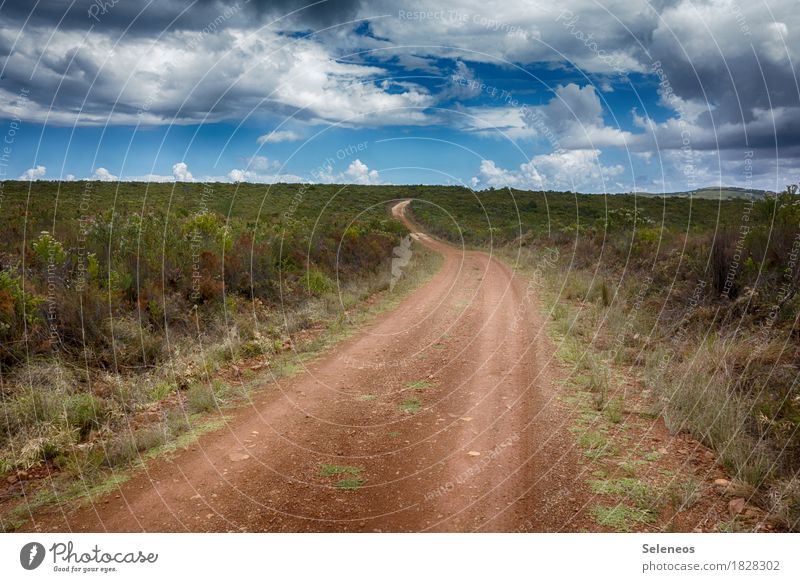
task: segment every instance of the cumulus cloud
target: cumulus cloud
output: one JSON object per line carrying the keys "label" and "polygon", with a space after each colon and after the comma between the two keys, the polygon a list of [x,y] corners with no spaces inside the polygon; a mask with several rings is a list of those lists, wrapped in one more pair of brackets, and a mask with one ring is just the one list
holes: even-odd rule
{"label": "cumulus cloud", "polygon": [[567,150],[534,156],[530,162],[521,164],[517,170],[510,170],[499,167],[491,160],[482,160],[479,171],[480,177],[474,177],[473,183],[497,188],[504,187],[527,189],[574,190],[580,189],[588,191],[603,191],[607,189],[607,182],[624,174],[625,170],[621,165],[604,166],[600,161],[601,150]]}
{"label": "cumulus cloud", "polygon": [[95,169],[91,178],[92,180],[105,181],[115,181],[119,180],[118,176],[111,174],[105,167],[100,167]]}
{"label": "cumulus cloud", "polygon": [[125,175],[121,178],[103,167],[98,167],[88,179],[90,180],[109,181],[117,181],[121,180],[137,182],[145,182],[162,183],[178,181],[185,182],[193,182],[194,178],[185,162],[178,162],[172,165],[172,175],[155,174],[151,173],[140,175]]}
{"label": "cumulus cloud", "polygon": [[228,175],[229,179],[234,182],[247,182],[256,177],[255,173],[240,169],[232,169]]}
{"label": "cumulus cloud", "polygon": [[351,183],[367,185],[380,183],[380,178],[378,170],[370,170],[367,165],[363,163],[360,159],[355,159],[348,167],[344,174],[346,181]]}
{"label": "cumulus cloud", "polygon": [[289,130],[277,130],[263,135],[257,138],[257,143],[261,145],[268,143],[277,143],[301,140],[301,136],[296,132]]}
{"label": "cumulus cloud", "polygon": [[246,158],[247,164],[245,168],[235,168],[230,171],[226,177],[226,180],[237,182],[268,183],[296,183],[304,181],[301,177],[293,174],[284,173],[280,173],[282,164],[265,156],[257,155]]}
{"label": "cumulus cloud", "polygon": [[516,106],[479,106],[464,109],[461,124],[466,130],[493,137],[503,136],[514,140],[536,138],[547,141],[551,149],[567,148],[576,149],[590,149],[609,146],[625,146],[634,135],[620,128],[606,125],[603,118],[603,105],[593,85],[580,86],[574,83],[558,85],[553,90],[554,96],[542,106],[531,106],[520,104]]}
{"label": "cumulus cloud", "polygon": [[248,168],[259,171],[277,170],[282,165],[277,160],[272,160],[265,156],[258,155],[248,158]]}
{"label": "cumulus cloud", "polygon": [[[258,109],[309,121],[344,122],[353,125],[415,124],[425,121],[424,109],[436,102],[425,87],[408,82],[375,83],[377,79],[390,77],[384,68],[339,60],[336,47],[308,38],[289,38],[274,29],[262,29],[256,35],[246,28],[225,28],[210,36],[200,31],[177,29],[164,32],[157,40],[133,35],[115,39],[106,29],[95,29],[90,36],[67,28],[38,27],[26,26],[20,35],[10,27],[0,27],[0,49],[10,54],[4,64],[4,91],[0,105],[0,114],[12,114],[11,97],[18,88],[29,87],[31,98],[13,111],[23,119],[61,124],[195,123],[243,117]],[[290,131],[277,137],[293,138]],[[48,94],[40,103],[35,96]],[[40,38],[49,39],[43,47]]]}
{"label": "cumulus cloud", "polygon": [[382,183],[378,170],[370,170],[368,166],[359,159],[354,159],[343,172],[336,172],[334,166],[330,163],[326,163],[320,166],[311,172],[311,182],[330,184],[353,184],[372,185]]}
{"label": "cumulus cloud", "polygon": [[252,170],[235,168],[231,170],[224,179],[214,178],[207,179],[206,181],[222,181],[243,182],[271,184],[278,183],[296,183],[305,182],[302,177],[292,174],[263,174]]}
{"label": "cumulus cloud", "polygon": [[[754,143],[747,138],[760,131],[762,112],[781,107],[790,111],[786,118],[800,119],[800,97],[793,65],[800,57],[800,36],[788,32],[800,28],[800,14],[793,0],[769,0],[767,10],[763,3],[747,3],[740,0],[669,0],[652,3],[626,0],[564,0],[556,6],[527,3],[521,11],[517,5],[453,0],[442,17],[433,19],[386,18],[372,23],[375,34],[399,44],[430,47],[417,50],[417,56],[448,57],[473,62],[501,62],[567,65],[596,80],[605,92],[632,82],[638,91],[642,83],[660,83],[659,93],[669,92],[675,98],[661,101],[673,115],[692,125],[693,147],[705,150],[769,147],[766,137]],[[581,123],[565,124],[563,146],[578,149],[619,146],[630,136],[619,128],[585,120]],[[682,147],[674,138],[673,127],[655,124],[653,136],[637,137],[628,144],[637,150]],[[586,93],[587,79],[579,93],[571,89],[559,95],[574,105],[589,105],[589,109],[574,109],[578,119],[593,113],[593,96]],[[798,144],[800,137],[795,126],[783,123],[770,128],[768,138],[782,144]],[[411,12],[431,6],[426,0],[410,0],[404,6]],[[432,47],[426,39],[447,37],[447,48]],[[544,42],[514,42],[527,36],[529,41],[540,37]],[[715,135],[716,128],[728,124],[729,130]],[[515,25],[521,31],[512,33],[506,25]],[[378,1],[378,6],[389,9],[390,3]]]}
{"label": "cumulus cloud", "polygon": [[38,165],[34,167],[28,169],[17,179],[27,181],[40,180],[45,176],[46,172],[46,167],[42,165]]}
{"label": "cumulus cloud", "polygon": [[526,120],[520,107],[473,106],[475,107],[459,108],[458,115],[454,119],[454,124],[464,131],[474,132],[482,136],[496,138],[503,137],[514,140],[532,138],[538,135],[537,131]]}
{"label": "cumulus cloud", "polygon": [[484,184],[489,187],[498,188],[506,187],[524,189],[541,189],[543,186],[543,181],[541,176],[536,169],[532,161],[521,165],[517,171],[499,168],[493,160],[483,160],[480,165],[480,179],[476,176],[471,179],[471,184],[475,187],[480,184]]}
{"label": "cumulus cloud", "polygon": [[187,164],[183,162],[179,162],[174,164],[172,168],[173,176],[176,181],[190,182],[195,180],[189,170]]}

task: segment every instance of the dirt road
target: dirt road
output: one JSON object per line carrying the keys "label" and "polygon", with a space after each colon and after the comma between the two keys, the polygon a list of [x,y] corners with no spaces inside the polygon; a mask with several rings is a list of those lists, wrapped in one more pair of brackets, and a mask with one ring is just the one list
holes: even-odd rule
{"label": "dirt road", "polygon": [[[481,252],[465,252],[421,234],[412,227],[416,239],[444,255],[444,264],[434,278],[357,335],[306,367],[304,371],[259,392],[250,406],[237,411],[223,429],[207,434],[185,451],[149,462],[147,468],[103,498],[75,510],[50,510],[25,527],[49,531],[554,531],[581,529],[586,522],[582,513],[586,496],[578,477],[579,466],[563,404],[557,400],[556,372],[547,367],[553,355],[532,297],[526,297],[526,280],[516,279],[505,265]],[[402,218],[406,201],[393,209]]]}

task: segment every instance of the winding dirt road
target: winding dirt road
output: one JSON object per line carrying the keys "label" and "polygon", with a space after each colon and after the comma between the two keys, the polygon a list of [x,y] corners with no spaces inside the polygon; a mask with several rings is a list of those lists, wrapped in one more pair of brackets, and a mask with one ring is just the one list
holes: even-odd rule
{"label": "winding dirt road", "polygon": [[[376,318],[369,326],[296,374],[258,393],[250,406],[237,410],[224,428],[205,435],[187,449],[149,462],[145,469],[108,495],[78,509],[52,509],[38,515],[25,528],[47,531],[566,531],[579,529],[587,522],[582,509],[589,494],[582,488],[566,407],[558,401],[557,371],[548,367],[554,349],[545,338],[534,298],[525,295],[527,282],[483,252],[463,251],[428,237],[407,222],[417,240],[445,256],[441,271],[393,310]],[[323,476],[322,465],[335,465],[344,473]],[[401,202],[392,211],[402,219],[407,202]]]}

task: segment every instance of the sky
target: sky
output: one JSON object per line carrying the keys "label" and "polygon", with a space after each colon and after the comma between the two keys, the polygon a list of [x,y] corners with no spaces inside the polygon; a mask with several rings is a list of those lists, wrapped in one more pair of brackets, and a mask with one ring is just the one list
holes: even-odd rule
{"label": "sky", "polygon": [[64,0],[0,1],[0,179],[359,183],[363,184],[458,184],[477,189],[505,187],[607,193],[638,191],[667,192],[722,185],[778,191],[800,179],[800,83],[793,67],[800,57],[800,14],[796,0],[563,0],[342,1],[298,2],[291,0]]}

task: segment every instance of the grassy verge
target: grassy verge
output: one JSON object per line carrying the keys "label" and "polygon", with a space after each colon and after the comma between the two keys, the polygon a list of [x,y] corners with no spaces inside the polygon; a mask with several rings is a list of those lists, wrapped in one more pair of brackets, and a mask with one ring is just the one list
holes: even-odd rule
{"label": "grassy verge", "polygon": [[[729,495],[740,496],[767,511],[767,521],[789,529],[797,527],[798,495],[793,480],[777,478],[775,468],[780,459],[747,430],[753,421],[754,405],[732,387],[742,379],[716,339],[686,336],[677,345],[674,338],[653,336],[654,314],[641,303],[641,287],[616,288],[613,302],[605,281],[598,282],[593,272],[566,268],[549,248],[528,254],[520,264],[518,254],[504,250],[499,256],[531,278],[548,324],[548,334],[558,347],[557,356],[567,365],[568,403],[578,416],[572,428],[587,467],[585,472],[591,489],[602,501],[594,506],[591,513],[599,525],[615,531],[670,529],[681,512],[691,510],[709,485],[690,471],[667,471],[656,468],[662,453],[647,447],[649,429],[660,416],[673,436],[686,432],[715,451],[717,461],[733,479]],[[719,531],[741,530],[744,526],[736,516],[729,524],[723,523]],[[746,349],[729,337],[727,348]]]}

